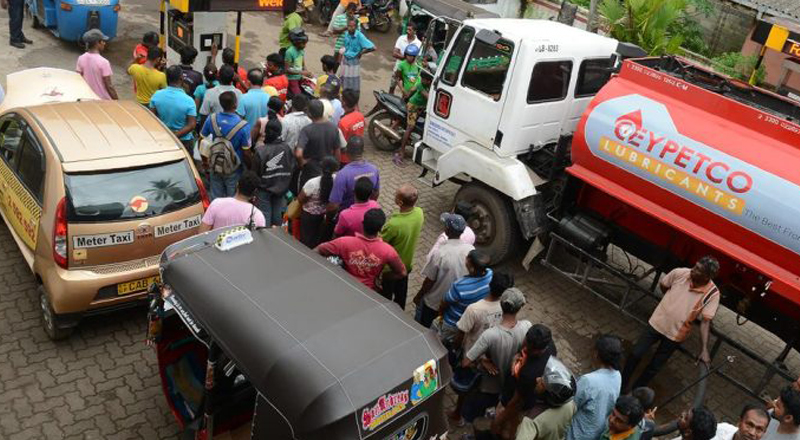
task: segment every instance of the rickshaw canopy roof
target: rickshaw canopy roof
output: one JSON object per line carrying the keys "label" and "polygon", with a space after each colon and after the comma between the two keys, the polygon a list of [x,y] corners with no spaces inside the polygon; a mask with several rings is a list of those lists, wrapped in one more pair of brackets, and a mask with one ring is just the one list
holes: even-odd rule
{"label": "rickshaw canopy roof", "polygon": [[[223,252],[211,245],[220,231],[214,231],[179,242],[166,249],[162,261],[162,276],[189,315],[236,364],[255,387],[286,420],[298,439],[303,432],[314,432],[345,417],[352,417],[355,425],[359,423],[357,411],[411,378],[415,369],[431,360],[446,363],[446,351],[434,334],[413,321],[398,306],[365,287],[351,276],[280,230],[263,229],[253,232],[254,242]],[[439,385],[447,384],[448,376]]]}
{"label": "rickshaw canopy roof", "polygon": [[499,18],[498,14],[491,12],[473,4],[460,0],[413,0],[412,4],[422,9],[435,16],[442,16],[461,21],[472,18]]}

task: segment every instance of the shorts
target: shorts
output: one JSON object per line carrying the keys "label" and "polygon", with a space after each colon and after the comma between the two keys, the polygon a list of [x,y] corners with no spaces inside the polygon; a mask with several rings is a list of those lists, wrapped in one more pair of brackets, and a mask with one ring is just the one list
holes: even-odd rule
{"label": "shorts", "polygon": [[409,103],[407,105],[407,127],[413,127],[416,123],[422,111],[425,109],[419,106]]}

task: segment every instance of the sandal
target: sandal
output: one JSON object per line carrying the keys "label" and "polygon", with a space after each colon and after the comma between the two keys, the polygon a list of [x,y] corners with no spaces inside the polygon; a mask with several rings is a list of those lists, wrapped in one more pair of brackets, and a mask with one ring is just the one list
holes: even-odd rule
{"label": "sandal", "polygon": [[395,166],[402,168],[408,167],[408,163],[405,161],[400,153],[395,153],[392,160]]}

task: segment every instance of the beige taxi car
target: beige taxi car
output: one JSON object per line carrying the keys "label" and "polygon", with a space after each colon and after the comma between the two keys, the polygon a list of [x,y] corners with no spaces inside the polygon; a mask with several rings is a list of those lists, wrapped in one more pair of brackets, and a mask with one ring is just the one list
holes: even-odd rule
{"label": "beige taxi car", "polygon": [[39,298],[44,329],[53,340],[67,337],[83,316],[129,306],[145,299],[148,286],[157,279],[159,255],[166,246],[196,233],[208,199],[193,162],[172,133],[147,109],[134,102],[100,101],[77,73],[58,69],[38,68],[12,74],[7,77],[7,96],[0,106],[0,213],[39,284]]}

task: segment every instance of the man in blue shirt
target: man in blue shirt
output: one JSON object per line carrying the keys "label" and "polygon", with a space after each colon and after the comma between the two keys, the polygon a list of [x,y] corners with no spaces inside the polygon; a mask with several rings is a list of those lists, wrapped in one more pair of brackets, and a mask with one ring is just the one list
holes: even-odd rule
{"label": "man in blue shirt", "polygon": [[181,66],[175,65],[166,69],[166,74],[168,87],[157,91],[152,96],[149,104],[150,108],[159,118],[180,140],[189,154],[193,156],[194,144],[193,131],[196,125],[197,112],[194,100],[184,91],[182,78],[183,72]]}
{"label": "man in blue shirt", "polygon": [[468,306],[486,297],[489,293],[493,272],[488,267],[490,260],[486,254],[478,250],[473,250],[468,253],[466,260],[467,275],[455,281],[444,296],[439,310],[443,312],[442,335],[443,342],[449,343],[453,341],[458,333],[457,323]]}
{"label": "man in blue shirt", "polygon": [[268,112],[268,104],[270,96],[262,89],[264,81],[264,75],[261,69],[254,68],[248,71],[248,80],[250,84],[250,88],[239,100],[237,111],[239,115],[243,116],[251,127],[257,124],[259,118],[266,117]]}
{"label": "man in blue shirt", "polygon": [[593,360],[598,369],[583,376],[578,380],[576,393],[574,400],[577,408],[566,436],[566,440],[592,440],[600,438],[606,426],[606,422],[610,415],[620,394],[621,382],[621,375],[619,371],[623,353],[621,340],[617,337],[610,335],[603,335],[596,340]]}
{"label": "man in blue shirt", "polygon": [[[250,139],[250,127],[235,111],[237,107],[237,95],[232,91],[226,91],[219,95],[219,103],[223,110],[219,113],[212,113],[206,120],[201,131],[201,135],[205,138],[215,135],[212,120],[216,121],[222,135],[230,139],[233,148],[240,160],[240,164],[236,171],[229,175],[217,175],[211,170],[210,174],[211,198],[224,197],[233,197],[236,192],[237,183],[244,169],[248,168],[251,160]],[[201,149],[201,153],[205,167],[208,168],[208,152]]]}
{"label": "man in blue shirt", "polygon": [[347,25],[347,31],[344,35],[344,45],[340,50],[343,56],[342,71],[342,81],[344,90],[350,89],[360,91],[360,59],[363,54],[371,52],[375,50],[375,46],[361,31],[357,29],[357,21],[353,18],[349,18]]}

